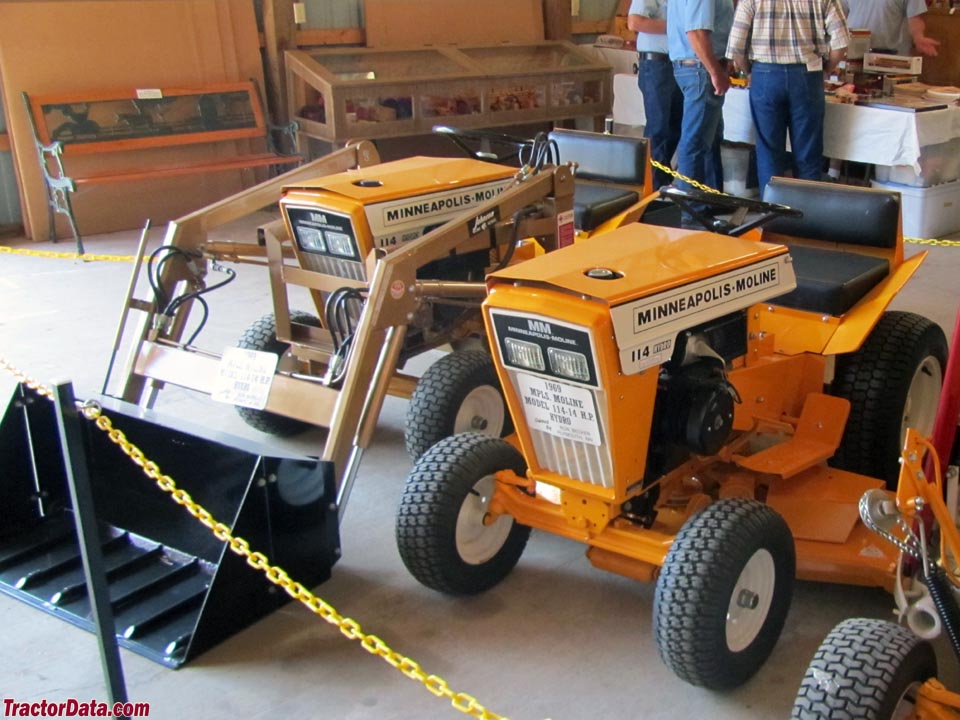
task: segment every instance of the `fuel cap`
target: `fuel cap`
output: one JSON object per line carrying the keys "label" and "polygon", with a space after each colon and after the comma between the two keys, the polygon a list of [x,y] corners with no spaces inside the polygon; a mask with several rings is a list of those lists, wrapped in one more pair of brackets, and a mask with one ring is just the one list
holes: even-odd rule
{"label": "fuel cap", "polygon": [[621,278],[622,274],[611,269],[607,268],[596,267],[586,270],[584,274],[589,278],[603,280],[611,280]]}

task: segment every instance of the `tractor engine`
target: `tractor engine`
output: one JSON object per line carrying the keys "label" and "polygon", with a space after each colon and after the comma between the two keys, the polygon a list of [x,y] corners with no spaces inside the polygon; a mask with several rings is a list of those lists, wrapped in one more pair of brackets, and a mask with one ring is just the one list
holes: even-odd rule
{"label": "tractor engine", "polygon": [[733,430],[734,406],[740,400],[735,387],[727,380],[726,369],[731,361],[746,354],[746,318],[744,312],[738,312],[681,333],[672,358],[660,368],[647,477],[655,478],[683,462],[691,454],[714,455],[726,444]]}

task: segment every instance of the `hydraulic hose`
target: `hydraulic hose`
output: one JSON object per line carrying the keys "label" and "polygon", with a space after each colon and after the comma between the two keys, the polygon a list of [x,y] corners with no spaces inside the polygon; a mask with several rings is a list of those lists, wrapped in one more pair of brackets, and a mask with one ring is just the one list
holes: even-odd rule
{"label": "hydraulic hose", "polygon": [[945,629],[956,657],[960,660],[960,609],[950,583],[946,577],[945,571],[940,566],[932,564],[929,574],[925,577],[928,590]]}

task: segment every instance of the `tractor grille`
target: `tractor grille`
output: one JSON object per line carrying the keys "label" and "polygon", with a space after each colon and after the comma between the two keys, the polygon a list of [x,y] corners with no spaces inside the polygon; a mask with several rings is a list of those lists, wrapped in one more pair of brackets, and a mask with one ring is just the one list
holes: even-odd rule
{"label": "tractor grille", "polygon": [[301,262],[304,269],[328,275],[360,281],[366,281],[364,263],[353,260],[340,259],[328,255],[301,253]]}
{"label": "tractor grille", "polygon": [[[605,488],[612,488],[614,484],[612,461],[607,444],[604,437],[600,445],[564,438],[535,428],[528,423],[537,463],[543,469],[579,481]],[[605,395],[602,391],[593,390],[592,393],[600,425],[602,436],[607,425],[607,417]],[[509,372],[514,389],[520,397],[521,391],[517,379],[517,372],[510,368]]]}

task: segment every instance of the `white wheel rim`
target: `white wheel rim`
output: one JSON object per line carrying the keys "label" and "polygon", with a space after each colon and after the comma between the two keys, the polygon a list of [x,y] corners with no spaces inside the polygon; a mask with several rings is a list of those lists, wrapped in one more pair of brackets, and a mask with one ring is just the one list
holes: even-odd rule
{"label": "white wheel rim", "polygon": [[744,567],[739,576],[729,602],[726,620],[726,639],[729,650],[733,652],[740,652],[749,646],[761,631],[770,610],[776,578],[776,570],[772,554],[767,549],[758,549],[751,557]]}
{"label": "white wheel rim", "polygon": [[914,682],[909,685],[900,698],[891,716],[891,720],[906,720],[914,716],[914,712],[921,682]]}
{"label": "white wheel rim", "polygon": [[458,514],[455,532],[455,540],[458,553],[463,561],[472,565],[478,565],[488,561],[498,553],[506,541],[512,528],[513,518],[508,515],[500,515],[492,524],[484,525],[484,519],[488,513],[490,501],[495,489],[495,479],[490,475],[479,480],[466,497]]}
{"label": "white wheel rim", "polygon": [[932,432],[942,386],[942,377],[939,362],[933,357],[927,356],[914,373],[907,394],[901,424],[900,443],[902,448],[907,428],[911,427],[917,429],[923,436],[929,436]]}
{"label": "white wheel rim", "polygon": [[473,389],[466,396],[460,406],[454,422],[454,434],[466,432],[478,432],[494,437],[500,437],[504,426],[505,416],[505,408],[502,396],[496,387],[489,385],[484,385]]}

